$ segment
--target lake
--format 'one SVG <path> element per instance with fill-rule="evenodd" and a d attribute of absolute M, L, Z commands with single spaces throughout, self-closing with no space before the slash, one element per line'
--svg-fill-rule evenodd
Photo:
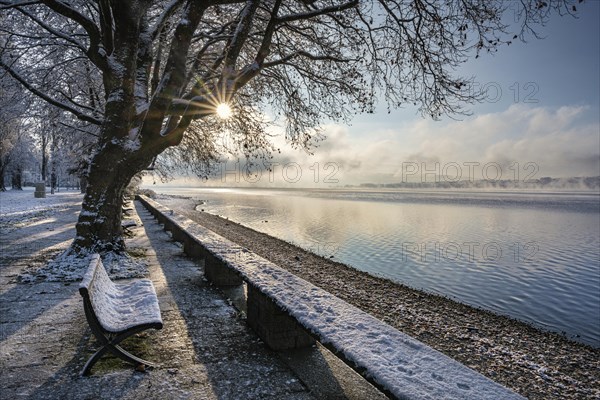
<path fill-rule="evenodd" d="M 525 321 L 544 329 L 561 332 L 577 340 L 600 348 L 600 194 L 592 192 L 553 192 L 424 191 L 239 189 L 203 188 L 165 188 L 158 189 L 162 193 L 189 196 L 202 203 L 198 208 L 224 217 L 364 271 L 466 303 Z"/>

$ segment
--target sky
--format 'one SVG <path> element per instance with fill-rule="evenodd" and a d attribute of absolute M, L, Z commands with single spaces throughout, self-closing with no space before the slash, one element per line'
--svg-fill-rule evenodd
<path fill-rule="evenodd" d="M 283 186 L 322 187 L 410 181 L 431 182 L 435 180 L 496 179 L 524 180 L 545 177 L 600 176 L 600 1 L 589 0 L 579 6 L 578 18 L 555 16 L 537 32 L 545 39 L 528 38 L 527 43 L 516 41 L 492 55 L 485 54 L 478 58 L 469 60 L 458 72 L 461 76 L 473 76 L 480 88 L 488 88 L 487 95 L 482 103 L 467 106 L 472 115 L 433 120 L 422 117 L 416 108 L 404 108 L 387 113 L 385 104 L 380 104 L 374 114 L 357 115 L 349 125 L 329 123 L 325 125 L 326 138 L 311 156 L 300 150 L 292 150 L 283 140 L 279 140 L 282 153 L 272 171 L 247 179 L 242 173 L 243 159 L 239 168 L 234 159 L 220 166 L 214 178 L 201 185 L 236 186 Z M 175 185 L 198 184 L 193 179 L 170 182 Z"/>

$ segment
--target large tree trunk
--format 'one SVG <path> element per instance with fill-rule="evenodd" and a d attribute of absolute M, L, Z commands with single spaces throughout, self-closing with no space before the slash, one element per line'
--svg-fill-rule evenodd
<path fill-rule="evenodd" d="M 90 252 L 124 252 L 124 244 L 121 225 L 123 194 L 125 189 L 134 175 L 143 170 L 149 163 L 153 156 L 145 154 L 139 150 L 133 153 L 124 149 L 120 146 L 108 144 L 103 147 L 93 159 L 91 164 L 81 212 L 76 227 L 77 235 L 70 250 L 78 254 Z"/>

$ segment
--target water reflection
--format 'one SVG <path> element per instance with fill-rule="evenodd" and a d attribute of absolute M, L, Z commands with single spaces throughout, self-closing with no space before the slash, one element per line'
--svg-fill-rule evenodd
<path fill-rule="evenodd" d="M 186 194 L 205 200 L 204 209 L 269 234 L 366 271 L 416 287 L 454 297 L 461 301 L 542 325 L 550 329 L 580 336 L 582 341 L 599 346 L 600 302 L 600 203 L 598 194 L 473 193 L 405 192 L 301 191 L 239 190 L 225 191 L 186 190 Z"/>

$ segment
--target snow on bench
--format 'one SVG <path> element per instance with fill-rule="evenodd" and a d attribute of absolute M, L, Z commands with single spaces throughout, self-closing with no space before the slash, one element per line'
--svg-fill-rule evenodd
<path fill-rule="evenodd" d="M 133 334 L 152 328 L 161 329 L 163 325 L 160 313 L 157 296 L 152 282 L 147 279 L 138 279 L 128 283 L 116 284 L 111 281 L 98 254 L 93 254 L 88 269 L 79 287 L 79 291 L 83 299 L 85 314 L 90 327 L 101 347 L 88 361 L 82 370 L 81 375 L 87 375 L 95 363 L 108 351 L 120 358 L 137 366 L 141 365 L 156 366 L 156 364 L 146 361 L 131 354 L 120 347 L 119 343 Z"/>
<path fill-rule="evenodd" d="M 248 285 L 248 323 L 271 348 L 278 349 L 300 347 L 311 343 L 306 332 L 335 353 L 340 358 L 387 394 L 400 399 L 522 399 L 522 397 L 467 367 L 327 292 L 281 268 L 261 257 L 161 205 L 153 200 L 140 196 L 142 203 L 171 231 L 174 238 L 184 243 L 184 251 L 205 258 L 205 273 L 208 279 L 223 284 L 238 284 L 240 276 Z"/>

